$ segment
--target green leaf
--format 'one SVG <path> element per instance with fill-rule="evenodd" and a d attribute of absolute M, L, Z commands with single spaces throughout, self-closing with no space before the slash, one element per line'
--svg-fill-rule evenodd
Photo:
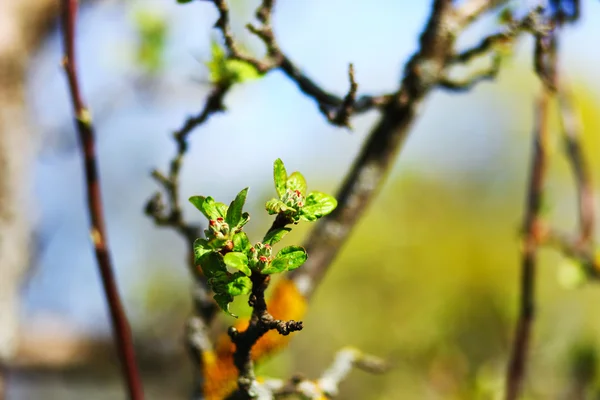
<path fill-rule="evenodd" d="M 237 194 L 236 198 L 232 201 L 226 213 L 225 221 L 229 224 L 230 228 L 237 227 L 242 220 L 242 212 L 247 196 L 248 188 L 245 188 Z"/>
<path fill-rule="evenodd" d="M 270 215 L 276 214 L 287 211 L 289 208 L 281 201 L 277 199 L 272 199 L 266 202 L 266 209 Z"/>
<path fill-rule="evenodd" d="M 227 74 L 230 78 L 233 83 L 240 83 L 249 81 L 257 79 L 261 77 L 262 75 L 253 65 L 247 62 L 241 60 L 229 59 L 225 59 Z"/>
<path fill-rule="evenodd" d="M 197 196 L 193 196 L 189 198 L 190 202 L 205 215 L 207 219 L 211 220 L 215 220 L 219 217 L 224 217 L 227 210 L 227 206 L 222 203 L 216 203 L 212 197 Z"/>
<path fill-rule="evenodd" d="M 337 207 L 337 201 L 334 197 L 324 193 L 320 192 L 311 192 L 306 199 L 306 204 L 301 210 L 302 217 L 308 221 L 313 221 L 329 214 Z"/>
<path fill-rule="evenodd" d="M 286 189 L 295 191 L 298 190 L 302 195 L 306 195 L 307 184 L 303 175 L 299 172 L 294 172 L 287 178 L 286 185 Z"/>
<path fill-rule="evenodd" d="M 158 72 L 162 67 L 164 63 L 164 56 L 168 27 L 163 13 L 153 12 L 142 8 L 135 13 L 135 23 L 138 39 L 137 53 L 136 56 L 138 62 L 148 73 L 153 74 Z"/>
<path fill-rule="evenodd" d="M 252 286 L 252 282 L 250 278 L 241 274 L 235 274 L 233 278 L 227 285 L 227 290 L 229 295 L 234 296 L 242 295 L 250 293 Z"/>
<path fill-rule="evenodd" d="M 307 259 L 307 254 L 304 248 L 300 246 L 289 246 L 282 249 L 273 260 L 270 265 L 263 269 L 262 274 L 269 274 L 293 270 L 301 266 Z"/>
<path fill-rule="evenodd" d="M 235 318 L 238 318 L 238 316 L 234 314 L 229 311 L 229 303 L 233 301 L 233 297 L 230 294 L 226 293 L 218 293 L 213 296 L 213 297 L 216 302 L 222 310 L 223 310 L 228 314 Z"/>
<path fill-rule="evenodd" d="M 200 211 L 209 219 L 211 218 L 205 213 L 205 212 L 203 208 L 203 203 L 205 202 L 206 198 L 207 197 L 201 196 L 193 196 L 189 198 L 189 202 L 192 204 Z"/>
<path fill-rule="evenodd" d="M 230 280 L 230 276 L 227 272 L 221 271 L 216 271 L 212 277 L 207 280 L 208 284 L 215 293 L 227 292 L 227 285 Z"/>
<path fill-rule="evenodd" d="M 240 220 L 237 225 L 237 230 L 241 230 L 242 227 L 247 224 L 247 223 L 250 219 L 250 216 L 248 212 L 243 212 Z"/>
<path fill-rule="evenodd" d="M 223 256 L 215 252 L 210 252 L 205 254 L 202 258 L 201 263 L 201 267 L 204 274 L 207 278 L 212 278 L 220 272 L 227 272 L 225 264 L 223 260 Z"/>
<path fill-rule="evenodd" d="M 194 1 L 192 0 L 177 0 L 178 3 L 183 4 L 188 3 Z"/>
<path fill-rule="evenodd" d="M 228 58 L 223 47 L 217 41 L 213 41 L 211 45 L 211 60 L 206 63 L 209 71 L 209 79 L 211 83 L 223 85 L 230 85 L 256 79 L 262 76 L 260 72 L 252 65 L 244 61 Z"/>
<path fill-rule="evenodd" d="M 245 232 L 240 232 L 236 234 L 235 234 L 232 239 L 234 244 L 233 251 L 238 252 L 246 252 L 251 246 L 250 242 Z"/>
<path fill-rule="evenodd" d="M 195 261 L 196 264 L 200 264 L 200 262 L 203 256 L 204 256 L 208 253 L 212 252 L 213 250 L 210 246 L 207 240 L 199 238 L 194 241 L 194 246 L 193 244 L 194 249 Z"/>
<path fill-rule="evenodd" d="M 277 194 L 281 198 L 285 194 L 286 190 L 287 173 L 284 165 L 281 159 L 278 158 L 274 163 L 274 181 Z"/>
<path fill-rule="evenodd" d="M 281 228 L 279 228 L 268 232 L 264 238 L 263 241 L 264 244 L 274 245 L 275 244 L 282 240 L 282 239 L 287 233 L 291 231 L 291 228 L 285 227 Z"/>
<path fill-rule="evenodd" d="M 229 252 L 223 257 L 225 265 L 229 267 L 237 270 L 250 277 L 251 271 L 248 265 L 248 259 L 246 255 L 240 252 Z"/>
<path fill-rule="evenodd" d="M 220 202 L 216 202 L 214 203 L 217 210 L 218 216 L 222 218 L 225 218 L 228 211 L 228 206 L 225 204 Z"/>

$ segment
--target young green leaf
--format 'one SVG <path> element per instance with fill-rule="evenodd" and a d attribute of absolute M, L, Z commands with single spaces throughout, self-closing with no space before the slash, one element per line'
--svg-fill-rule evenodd
<path fill-rule="evenodd" d="M 207 197 L 203 196 L 191 196 L 188 201 L 192 204 L 200 211 L 209 219 L 211 218 L 209 216 L 205 214 L 205 212 L 203 208 L 203 204 Z"/>
<path fill-rule="evenodd" d="M 252 283 L 250 279 L 242 274 L 235 274 L 227 285 L 227 290 L 228 294 L 235 297 L 236 296 L 250 293 L 252 287 Z"/>
<path fill-rule="evenodd" d="M 245 232 L 239 232 L 233 236 L 233 245 L 234 243 L 233 251 L 236 252 L 246 252 L 251 246 L 250 242 Z"/>
<path fill-rule="evenodd" d="M 262 74 L 252 65 L 244 61 L 236 60 L 228 58 L 224 48 L 216 41 L 211 42 L 211 60 L 206 63 L 209 71 L 209 79 L 211 83 L 221 85 L 229 86 L 233 84 L 260 78 Z"/>
<path fill-rule="evenodd" d="M 272 199 L 266 202 L 266 209 L 270 215 L 276 214 L 287 211 L 289 208 L 281 201 L 277 199 Z"/>
<path fill-rule="evenodd" d="M 281 159 L 278 158 L 274 163 L 274 181 L 277 194 L 281 198 L 285 194 L 286 190 L 287 172 L 283 163 Z"/>
<path fill-rule="evenodd" d="M 306 199 L 306 205 L 301 209 L 302 217 L 308 221 L 313 221 L 329 214 L 337 207 L 337 200 L 333 196 L 320 192 L 311 192 Z"/>
<path fill-rule="evenodd" d="M 279 228 L 268 232 L 264 238 L 263 241 L 264 244 L 273 245 L 277 243 L 282 240 L 282 239 L 287 233 L 291 231 L 291 228 L 285 227 L 281 228 Z"/>
<path fill-rule="evenodd" d="M 279 251 L 277 255 L 270 264 L 261 271 L 264 274 L 269 274 L 293 270 L 301 266 L 307 259 L 307 254 L 304 248 L 300 246 L 288 246 Z"/>
<path fill-rule="evenodd" d="M 212 278 L 216 274 L 220 272 L 226 272 L 226 267 L 223 260 L 223 256 L 215 252 L 210 252 L 203 255 L 201 262 L 201 267 L 204 274 L 207 278 Z"/>
<path fill-rule="evenodd" d="M 204 239 L 199 238 L 194 241 L 194 246 L 193 244 L 194 249 L 195 261 L 196 264 L 199 264 L 202 257 L 208 253 L 212 252 L 213 250 L 209 245 L 208 241 Z"/>
<path fill-rule="evenodd" d="M 240 220 L 237 225 L 237 229 L 238 231 L 241 230 L 242 227 L 245 226 L 250 219 L 250 216 L 248 212 L 243 212 Z"/>
<path fill-rule="evenodd" d="M 250 276 L 251 272 L 250 268 L 248 266 L 248 259 L 246 255 L 240 252 L 228 252 L 224 257 L 224 262 L 226 266 L 237 270 L 243 273 L 248 276 Z"/>
<path fill-rule="evenodd" d="M 225 218 L 228 211 L 228 207 L 226 204 L 219 202 L 215 202 L 215 207 L 217 210 L 219 217 L 224 218 Z"/>
<path fill-rule="evenodd" d="M 307 187 L 306 181 L 303 175 L 299 172 L 293 172 L 288 178 L 286 182 L 286 186 L 287 190 L 291 190 L 294 191 L 298 190 L 302 195 L 306 195 L 306 191 Z"/>
<path fill-rule="evenodd" d="M 188 3 L 194 1 L 192 0 L 177 0 L 178 3 L 183 4 Z"/>
<path fill-rule="evenodd" d="M 245 61 L 228 58 L 225 62 L 228 76 L 229 76 L 232 83 L 241 83 L 246 82 L 260 78 L 262 75 L 256 68 L 255 66 Z"/>
<path fill-rule="evenodd" d="M 213 296 L 213 297 L 216 302 L 223 311 L 235 318 L 238 318 L 238 316 L 230 312 L 229 307 L 229 303 L 233 301 L 233 297 L 230 294 L 226 293 L 218 293 Z"/>
<path fill-rule="evenodd" d="M 210 220 L 215 220 L 220 217 L 224 218 L 226 216 L 223 212 L 223 205 L 226 213 L 226 206 L 222 203 L 217 203 L 212 197 L 208 196 L 208 197 L 201 199 L 195 199 L 196 203 L 193 202 L 194 205 L 199 204 L 204 215 Z M 192 198 L 202 198 L 202 196 L 195 196 L 189 199 L 192 201 Z"/>
<path fill-rule="evenodd" d="M 227 292 L 227 285 L 230 280 L 230 274 L 224 271 L 216 271 L 207 281 L 207 282 L 212 290 L 217 293 Z"/>
<path fill-rule="evenodd" d="M 231 203 L 226 213 L 225 221 L 228 223 L 231 228 L 237 227 L 242 220 L 242 215 L 243 207 L 245 203 L 247 195 L 248 188 L 241 190 L 236 197 Z"/>

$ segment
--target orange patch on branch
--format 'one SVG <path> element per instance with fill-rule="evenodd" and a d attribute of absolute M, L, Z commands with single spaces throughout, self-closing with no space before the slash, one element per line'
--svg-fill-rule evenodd
<path fill-rule="evenodd" d="M 238 372 L 233 363 L 233 354 L 235 347 L 226 333 L 218 338 L 215 351 L 203 352 L 204 372 L 204 393 L 207 400 L 221 400 L 227 397 L 237 386 L 237 380 Z M 306 300 L 297 289 L 292 280 L 282 279 L 277 283 L 268 305 L 268 309 L 273 318 L 284 320 L 297 320 L 302 319 L 306 311 Z M 252 352 L 252 358 L 256 361 L 265 357 L 286 346 L 290 340 L 290 336 L 282 336 L 276 331 L 270 331 L 261 338 L 254 346 Z M 250 320 L 245 319 L 234 326 L 240 331 L 245 330 Z"/>

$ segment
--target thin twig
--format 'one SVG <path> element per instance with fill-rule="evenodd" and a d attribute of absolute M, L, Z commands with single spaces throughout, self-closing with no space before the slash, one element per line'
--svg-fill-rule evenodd
<path fill-rule="evenodd" d="M 299 396 L 300 398 L 313 400 L 330 399 L 338 396 L 340 383 L 344 380 L 353 369 L 359 369 L 374 374 L 381 374 L 387 372 L 391 366 L 382 359 L 364 353 L 357 349 L 349 347 L 341 350 L 337 353 L 335 359 L 330 367 L 316 380 L 307 379 L 299 375 L 294 376 L 287 382 L 277 379 L 266 379 L 257 386 L 258 400 L 277 399 L 287 399 L 291 396 Z"/>
<path fill-rule="evenodd" d="M 524 216 L 523 230 L 525 236 L 523 246 L 521 262 L 519 317 L 516 328 L 510 356 L 506 378 L 505 399 L 510 400 L 517 399 L 522 390 L 525 375 L 535 311 L 536 254 L 543 231 L 543 225 L 540 219 L 548 151 L 549 131 L 548 125 L 549 101 L 556 87 L 556 37 L 554 33 L 549 39 L 540 35 L 536 36 L 536 50 L 535 54 L 537 70 L 543 85 L 542 91 L 536 109 L 536 125 L 534 131 L 531 167 Z"/>
<path fill-rule="evenodd" d="M 267 50 L 267 56 L 264 60 L 258 59 L 244 53 L 234 39 L 229 20 L 229 8 L 226 0 L 212 0 L 219 12 L 219 18 L 215 26 L 221 31 L 231 58 L 249 63 L 260 73 L 265 73 L 279 68 L 290 79 L 294 82 L 303 93 L 316 101 L 322 114 L 334 125 L 339 126 L 350 127 L 349 118 L 354 115 L 383 107 L 389 99 L 390 95 L 374 96 L 365 95 L 357 98 L 357 86 L 351 65 L 349 69 L 350 87 L 348 92 L 343 98 L 326 91 L 301 71 L 280 48 L 276 40 L 271 23 L 273 10 L 275 6 L 275 0 L 263 0 L 256 12 L 257 19 L 261 22 L 261 26 L 247 24 L 247 29 L 262 40 Z"/>
<path fill-rule="evenodd" d="M 248 327 L 242 333 L 232 326 L 228 332 L 232 341 L 235 345 L 235 351 L 233 355 L 233 361 L 239 372 L 238 380 L 239 392 L 234 394 L 234 398 L 249 398 L 251 392 L 256 384 L 256 378 L 254 372 L 254 366 L 251 355 L 252 348 L 261 337 L 271 330 L 277 330 L 279 334 L 286 336 L 293 332 L 301 330 L 303 326 L 301 321 L 283 321 L 275 319 L 268 311 L 265 297 L 265 293 L 270 281 L 270 276 L 253 271 L 251 275 L 252 285 L 252 289 L 249 300 L 249 304 L 252 308 L 252 315 Z M 282 218 L 283 214 L 279 214 L 267 234 L 273 230 L 285 227 L 290 222 L 286 218 Z"/>
<path fill-rule="evenodd" d="M 170 162 L 168 176 L 157 170 L 152 171 L 152 176 L 162 188 L 168 198 L 168 210 L 162 199 L 161 192 L 156 192 L 148 201 L 145 208 L 146 214 L 152 218 L 156 225 L 172 228 L 182 236 L 188 246 L 187 257 L 188 266 L 195 279 L 196 286 L 195 305 L 197 313 L 209 324 L 215 315 L 218 308 L 208 293 L 209 289 L 205 278 L 202 274 L 200 269 L 196 268 L 193 247 L 194 240 L 202 235 L 202 227 L 186 221 L 183 216 L 180 194 L 180 174 L 183 161 L 189 147 L 188 138 L 192 131 L 204 123 L 213 115 L 224 110 L 223 100 L 230 88 L 230 85 L 216 84 L 211 91 L 202 110 L 196 115 L 188 118 L 180 129 L 172 134 L 177 146 L 176 153 Z"/>
<path fill-rule="evenodd" d="M 510 358 L 507 377 L 506 400 L 515 400 L 520 392 L 524 375 L 535 309 L 535 285 L 536 253 L 539 223 L 538 219 L 542 201 L 543 184 L 546 167 L 548 133 L 547 120 L 549 95 L 545 89 L 538 101 L 536 117 L 537 124 L 534 134 L 532 161 L 524 221 L 524 227 L 525 237 L 521 262 L 520 295 L 520 313 Z"/>
<path fill-rule="evenodd" d="M 106 237 L 105 222 L 102 207 L 102 201 L 95 145 L 94 131 L 89 110 L 85 104 L 80 89 L 77 73 L 75 51 L 75 29 L 78 6 L 78 0 L 62 0 L 62 27 L 64 43 L 64 49 L 63 66 L 66 73 L 84 163 L 89 218 L 91 223 L 90 234 L 94 247 L 97 263 L 102 280 L 105 296 L 108 303 L 112 322 L 113 332 L 123 370 L 123 376 L 126 382 L 129 398 L 134 400 L 143 399 L 143 390 L 136 362 L 130 328 L 119 296 Z"/>
<path fill-rule="evenodd" d="M 579 239 L 579 246 L 585 247 L 590 244 L 593 238 L 595 214 L 594 197 L 591 178 L 589 173 L 589 169 L 582 148 L 580 140 L 581 132 L 582 128 L 580 119 L 572 103 L 571 95 L 563 82 L 557 93 L 559 104 L 559 119 L 561 124 L 563 135 L 565 153 L 573 171 L 577 189 L 580 231 Z"/>

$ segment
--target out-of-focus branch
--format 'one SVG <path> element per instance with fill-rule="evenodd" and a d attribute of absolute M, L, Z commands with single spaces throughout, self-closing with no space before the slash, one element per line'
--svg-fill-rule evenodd
<path fill-rule="evenodd" d="M 540 216 L 548 153 L 549 131 L 548 125 L 549 101 L 556 87 L 556 37 L 554 33 L 548 37 L 538 34 L 536 40 L 535 65 L 543 85 L 542 91 L 536 107 L 536 125 L 534 129 L 532 157 L 523 224 L 524 238 L 521 261 L 520 296 L 519 317 L 516 328 L 510 356 L 506 378 L 505 399 L 510 400 L 517 399 L 522 390 L 531 338 L 531 334 L 535 315 L 535 290 L 537 249 L 540 243 L 543 232 L 543 226 Z"/>
<path fill-rule="evenodd" d="M 439 83 L 440 88 L 456 92 L 465 92 L 470 90 L 479 83 L 483 81 L 495 79 L 500 70 L 501 60 L 499 56 L 494 56 L 492 59 L 491 64 L 488 68 L 478 71 L 472 72 L 472 74 L 461 79 L 453 78 L 448 76 L 441 79 Z"/>
<path fill-rule="evenodd" d="M 294 280 L 303 294 L 309 298 L 348 237 L 351 231 L 383 184 L 418 114 L 419 108 L 430 92 L 437 87 L 447 87 L 452 85 L 448 80 L 448 69 L 456 66 L 458 62 L 469 61 L 471 57 L 455 54 L 454 45 L 461 31 L 474 19 L 470 5 L 479 4 L 477 9 L 481 14 L 507 2 L 503 1 L 489 2 L 486 7 L 477 2 L 467 2 L 461 8 L 455 9 L 450 1 L 436 0 L 433 4 L 432 12 L 426 27 L 421 35 L 419 49 L 407 63 L 400 88 L 391 98 L 384 108 L 382 117 L 367 139 L 346 178 L 337 196 L 338 206 L 334 212 L 322 220 L 312 232 L 304 246 L 310 256 L 304 266 L 292 272 L 290 278 Z M 530 29 L 534 24 L 536 11 L 510 28 L 511 37 Z M 472 86 L 474 82 L 470 81 L 466 86 Z"/>
<path fill-rule="evenodd" d="M 146 214 L 151 217 L 158 226 L 170 227 L 180 234 L 185 241 L 188 248 L 187 259 L 190 270 L 195 279 L 196 287 L 194 298 L 196 310 L 207 322 L 211 321 L 215 314 L 217 307 L 209 294 L 209 289 L 205 279 L 200 270 L 195 266 L 193 244 L 195 239 L 203 235 L 201 226 L 190 223 L 184 220 L 180 195 L 180 171 L 189 146 L 188 139 L 192 131 L 204 123 L 213 115 L 224 110 L 224 97 L 230 89 L 230 85 L 220 84 L 215 84 L 208 97 L 202 110 L 196 115 L 188 118 L 180 129 L 172 134 L 177 146 L 176 153 L 170 162 L 169 171 L 166 175 L 156 169 L 152 172 L 152 176 L 162 188 L 168 198 L 168 207 L 164 204 L 161 192 L 156 192 L 148 201 L 145 208 Z"/>
<path fill-rule="evenodd" d="M 114 336 L 123 368 L 123 376 L 126 382 L 129 398 L 134 399 L 143 399 L 143 390 L 136 362 L 130 328 L 121 302 L 113 270 L 111 258 L 107 241 L 95 145 L 94 128 L 92 124 L 90 111 L 85 105 L 79 85 L 75 53 L 75 29 L 78 6 L 78 0 L 62 0 L 61 4 L 62 22 L 62 30 L 64 42 L 64 50 L 63 65 L 66 73 L 84 164 L 91 238 L 94 246 L 95 254 L 103 285 L 105 296 L 109 306 Z"/>
<path fill-rule="evenodd" d="M 287 383 L 281 380 L 275 379 L 268 379 L 257 385 L 257 400 L 280 399 L 289 398 L 289 396 L 301 396 L 306 399 L 314 400 L 335 398 L 338 395 L 340 383 L 346 378 L 353 368 L 359 369 L 370 373 L 377 374 L 385 373 L 389 369 L 389 365 L 384 361 L 378 358 L 365 354 L 358 350 L 353 348 L 345 348 L 338 352 L 333 363 L 322 375 L 319 379 L 315 380 L 304 379 L 300 376 L 295 376 Z"/>
<path fill-rule="evenodd" d="M 275 69 L 279 69 L 298 86 L 302 92 L 316 101 L 322 113 L 332 125 L 349 127 L 349 119 L 352 115 L 383 107 L 390 96 L 361 96 L 357 98 L 357 85 L 354 79 L 352 65 L 349 69 L 350 89 L 344 97 L 339 97 L 323 89 L 316 83 L 302 72 L 283 52 L 277 43 L 271 24 L 272 14 L 275 4 L 275 0 L 263 0 L 256 12 L 256 16 L 262 26 L 248 24 L 247 28 L 254 34 L 261 39 L 266 47 L 267 55 L 264 60 L 255 58 L 244 53 L 234 39 L 229 20 L 229 8 L 226 0 L 212 0 L 219 12 L 219 17 L 216 26 L 222 33 L 231 58 L 249 63 L 261 73 L 266 73 Z"/>
<path fill-rule="evenodd" d="M 36 121 L 31 112 L 26 95 L 30 64 L 34 54 L 55 25 L 59 9 L 58 2 L 51 0 L 32 0 L 24 2 L 17 2 L 10 0 L 0 0 L 0 398 L 4 398 L 7 387 L 5 376 L 9 375 L 21 337 L 19 332 L 20 318 L 21 292 L 23 285 L 27 283 L 36 255 L 32 248 L 31 239 L 32 227 L 35 223 L 32 219 L 32 185 L 30 172 L 35 160 L 35 149 L 39 147 L 36 133 L 32 128 Z"/>
<path fill-rule="evenodd" d="M 548 227 L 544 229 L 541 243 L 558 249 L 567 257 L 577 260 L 589 278 L 600 279 L 600 267 L 594 253 L 594 225 L 595 215 L 594 194 L 588 164 L 585 158 L 580 139 L 582 128 L 580 118 L 575 108 L 566 84 L 562 82 L 557 91 L 559 110 L 559 117 L 563 139 L 565 155 L 571 166 L 576 186 L 578 200 L 579 230 L 575 235 Z"/>
<path fill-rule="evenodd" d="M 169 206 L 168 212 L 163 202 L 161 193 L 157 192 L 148 202 L 146 206 L 146 213 L 151 217 L 157 225 L 171 227 L 184 237 L 188 242 L 192 242 L 201 234 L 201 227 L 187 223 L 183 217 L 182 206 L 180 196 L 179 176 L 185 155 L 188 149 L 188 137 L 194 129 L 207 121 L 211 115 L 224 110 L 223 99 L 230 86 L 216 85 L 210 93 L 201 112 L 187 119 L 182 127 L 172 134 L 177 146 L 177 151 L 170 163 L 168 176 L 155 169 L 152 173 L 153 177 L 168 196 Z"/>
<path fill-rule="evenodd" d="M 549 94 L 545 89 L 538 101 L 536 115 L 536 125 L 534 135 L 532 160 L 524 220 L 524 228 L 525 236 L 521 261 L 520 296 L 520 313 L 511 355 L 507 377 L 506 400 L 516 399 L 520 391 L 525 373 L 526 362 L 535 310 L 535 285 L 536 253 L 539 229 L 539 214 L 542 201 L 543 183 L 545 174 L 547 157 L 548 127 L 547 128 Z"/>
<path fill-rule="evenodd" d="M 591 178 L 589 172 L 588 164 L 585 159 L 580 140 L 581 132 L 582 128 L 580 118 L 573 104 L 571 96 L 564 82 L 562 82 L 558 92 L 559 110 L 559 118 L 561 125 L 563 135 L 565 154 L 571 166 L 575 180 L 577 190 L 578 200 L 580 233 L 578 239 L 578 246 L 584 247 L 591 244 L 593 238 L 595 214 L 594 198 Z"/>
<path fill-rule="evenodd" d="M 200 225 L 190 223 L 184 219 L 180 193 L 180 174 L 182 165 L 189 146 L 188 139 L 193 130 L 203 124 L 213 115 L 224 110 L 224 98 L 231 87 L 230 83 L 215 83 L 201 111 L 196 115 L 189 117 L 180 128 L 173 135 L 177 148 L 176 153 L 170 162 L 168 175 L 166 175 L 157 170 L 152 171 L 152 176 L 158 183 L 167 195 L 168 201 L 168 207 L 164 204 L 161 192 L 156 192 L 148 201 L 145 208 L 146 214 L 152 218 L 156 225 L 171 228 L 180 234 L 186 243 L 188 268 L 194 279 L 194 286 L 192 295 L 195 313 L 187 322 L 186 335 L 186 344 L 193 361 L 194 371 L 194 387 L 192 393 L 192 398 L 201 400 L 204 382 L 203 377 L 204 364 L 201 354 L 212 350 L 212 344 L 205 331 L 216 315 L 218 308 L 212 297 L 206 278 L 195 264 L 194 243 L 195 239 L 202 236 L 202 229 Z"/>

